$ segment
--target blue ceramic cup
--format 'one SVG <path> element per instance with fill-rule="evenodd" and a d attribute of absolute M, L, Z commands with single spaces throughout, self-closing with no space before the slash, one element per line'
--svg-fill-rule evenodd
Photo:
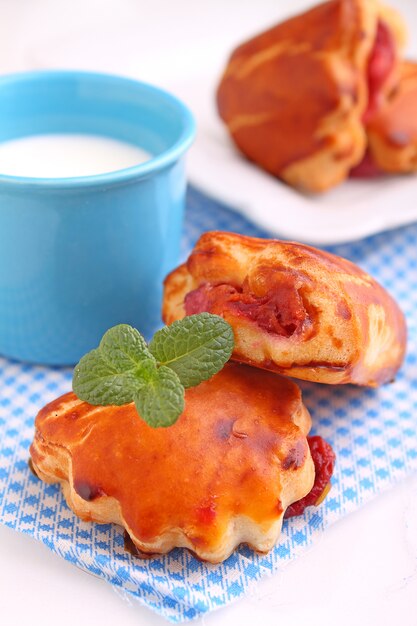
<path fill-rule="evenodd" d="M 184 156 L 194 137 L 195 129 L 192 114 L 179 100 L 158 88 L 126 78 L 93 73 L 52 71 L 18 74 L 0 78 L 0 142 L 31 135 L 54 133 L 82 133 L 99 135 L 136 144 L 154 156 L 150 160 L 136 166 L 100 175 L 56 179 L 17 177 L 0 174 L 0 355 L 43 364 L 67 365 L 76 363 L 83 354 L 95 347 L 106 330 L 117 323 L 130 323 L 148 338 L 160 323 L 162 281 L 178 260 L 186 188 Z"/>

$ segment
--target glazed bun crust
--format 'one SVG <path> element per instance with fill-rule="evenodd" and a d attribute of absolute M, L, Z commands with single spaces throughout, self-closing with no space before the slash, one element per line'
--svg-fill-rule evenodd
<path fill-rule="evenodd" d="M 367 129 L 370 153 L 375 163 L 381 170 L 392 173 L 407 173 L 417 171 L 417 63 L 409 62 L 403 62 L 400 66 L 400 77 L 398 86 L 385 106 L 379 110 L 369 123 Z"/>
<path fill-rule="evenodd" d="M 396 82 L 396 57 L 404 36 L 401 20 L 395 13 L 382 7 L 375 0 L 332 0 L 275 26 L 241 45 L 232 53 L 217 90 L 217 103 L 220 116 L 227 126 L 233 140 L 241 152 L 268 172 L 301 189 L 314 192 L 323 191 L 339 183 L 347 177 L 351 168 L 360 162 L 366 150 L 367 138 L 362 119 L 369 104 L 369 91 L 367 65 L 377 37 L 379 20 L 382 20 L 389 30 L 388 36 L 393 56 L 392 65 L 382 83 L 378 85 L 380 101 Z"/>
<path fill-rule="evenodd" d="M 240 543 L 246 543 L 262 553 L 270 550 L 278 539 L 286 507 L 308 494 L 314 483 L 314 467 L 306 437 L 311 425 L 309 413 L 303 405 L 299 388 L 289 380 L 273 374 L 235 363 L 230 363 L 214 377 L 196 387 L 186 390 L 185 410 L 176 423 L 168 428 L 152 428 L 139 418 L 133 404 L 122 406 L 91 406 L 69 393 L 49 404 L 38 414 L 35 424 L 36 430 L 31 452 L 34 469 L 43 481 L 61 483 L 68 505 L 81 519 L 103 523 L 115 522 L 126 529 L 138 550 L 151 554 L 167 552 L 176 547 L 187 547 L 203 560 L 219 562 L 227 558 Z"/>
<path fill-rule="evenodd" d="M 404 356 L 406 340 L 406 330 L 404 317 L 395 301 L 379 284 L 357 266 L 342 258 L 301 244 L 253 238 L 225 232 L 207 232 L 200 238 L 186 263 L 171 273 L 165 281 L 163 317 L 167 325 L 184 316 L 205 310 L 222 316 L 232 325 L 235 336 L 233 359 L 301 379 L 333 384 L 346 383 L 374 386 L 393 380 Z"/>

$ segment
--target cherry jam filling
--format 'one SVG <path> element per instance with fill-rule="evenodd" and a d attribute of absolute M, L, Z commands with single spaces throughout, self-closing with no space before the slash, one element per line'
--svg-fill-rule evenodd
<path fill-rule="evenodd" d="M 380 107 L 382 90 L 394 66 L 396 58 L 396 50 L 394 38 L 389 28 L 383 21 L 379 21 L 374 45 L 369 58 L 367 70 L 368 94 L 368 105 L 363 117 L 363 122 L 366 124 Z"/>
<path fill-rule="evenodd" d="M 213 285 L 209 283 L 205 283 L 195 290 L 187 294 L 185 298 L 185 309 L 187 316 L 205 311 L 227 317 L 227 312 L 252 320 L 261 328 L 270 333 L 286 337 L 292 336 L 306 321 L 308 317 L 303 301 L 292 280 L 283 276 L 280 281 L 274 285 L 273 289 L 264 295 L 257 295 L 251 292 L 245 282 L 241 288 L 226 284 Z"/>
<path fill-rule="evenodd" d="M 374 178 L 379 176 L 383 176 L 385 172 L 381 170 L 375 162 L 369 150 L 367 150 L 361 162 L 350 170 L 349 176 L 352 178 L 360 178 L 365 179 Z"/>
<path fill-rule="evenodd" d="M 375 41 L 368 61 L 367 72 L 368 96 L 368 104 L 362 118 L 363 123 L 366 125 L 372 118 L 379 109 L 381 105 L 382 90 L 391 72 L 395 63 L 396 55 L 395 41 L 390 30 L 384 22 L 380 20 L 378 23 Z M 364 156 L 363 160 L 350 171 L 350 176 L 354 178 L 368 178 L 380 175 L 382 173 L 373 160 L 368 150 Z"/>
<path fill-rule="evenodd" d="M 308 437 L 308 441 L 315 468 L 315 480 L 312 490 L 303 498 L 295 502 L 288 507 L 284 515 L 285 518 L 301 515 L 307 506 L 318 505 L 325 498 L 330 487 L 330 481 L 333 471 L 336 457 L 334 452 L 329 443 L 319 436 Z"/>

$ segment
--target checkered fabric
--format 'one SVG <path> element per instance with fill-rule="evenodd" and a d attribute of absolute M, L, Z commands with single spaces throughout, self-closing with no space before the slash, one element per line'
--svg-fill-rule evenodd
<path fill-rule="evenodd" d="M 329 525 L 357 508 L 417 469 L 417 224 L 405 228 L 381 234 L 356 243 L 333 247 L 331 251 L 354 261 L 378 279 L 398 300 L 408 319 L 409 346 L 407 359 L 395 382 L 376 390 L 345 386 L 335 387 L 302 383 L 304 399 L 313 416 L 314 433 L 321 435 L 332 444 L 338 458 L 331 492 L 320 508 L 308 508 L 303 516 L 285 521 L 279 544 L 268 555 L 260 556 L 245 547 L 239 548 L 223 565 L 202 564 L 184 550 L 177 549 L 167 556 L 144 561 L 132 557 L 123 550 L 123 532 L 120 527 L 82 522 L 69 510 L 57 485 L 47 485 L 36 479 L 28 470 L 28 449 L 33 436 L 33 422 L 38 409 L 54 398 L 70 389 L 71 373 L 68 369 L 39 367 L 0 359 L 0 522 L 34 537 L 77 566 L 101 577 L 173 622 L 187 620 L 224 605 L 245 593 L 254 582 L 264 575 L 282 568 L 315 541 Z M 255 236 L 269 236 L 228 208 L 192 189 L 189 193 L 183 249 L 184 256 L 203 231 L 214 229 L 234 231 Z"/>

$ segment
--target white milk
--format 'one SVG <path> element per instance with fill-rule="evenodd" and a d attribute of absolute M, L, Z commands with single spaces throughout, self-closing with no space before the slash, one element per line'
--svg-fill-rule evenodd
<path fill-rule="evenodd" d="M 52 134 L 31 136 L 0 143 L 0 174 L 41 178 L 52 178 L 84 176 L 107 173 L 136 165 L 150 159 L 151 155 L 145 151 L 131 144 L 95 135 L 73 134 Z"/>

